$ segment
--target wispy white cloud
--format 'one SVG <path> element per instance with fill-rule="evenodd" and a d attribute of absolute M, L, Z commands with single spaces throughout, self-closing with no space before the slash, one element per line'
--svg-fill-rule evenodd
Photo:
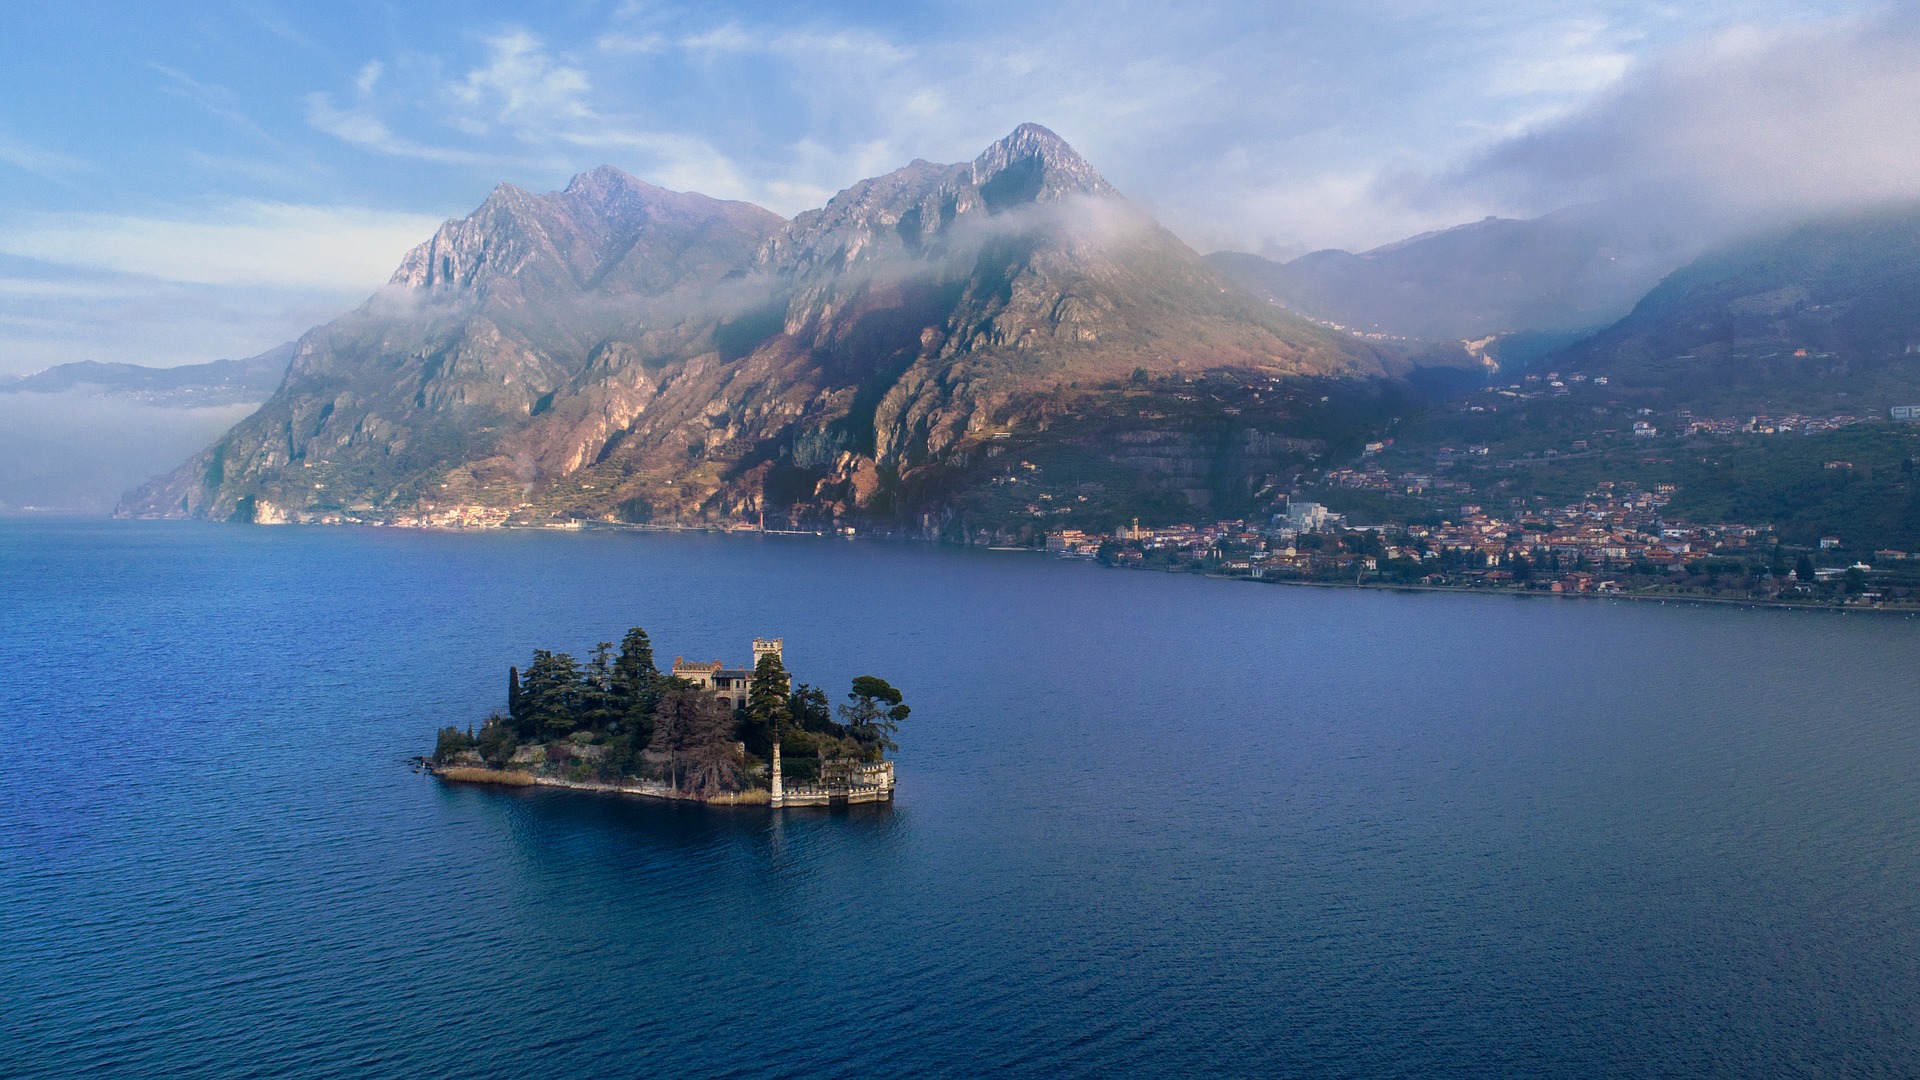
<path fill-rule="evenodd" d="M 487 64 L 474 69 L 450 88 L 453 97 L 467 107 L 491 111 L 503 122 L 520 126 L 576 123 L 593 115 L 586 103 L 591 84 L 585 71 L 552 58 L 540 40 L 524 30 L 514 30 L 488 39 L 489 57 Z"/>
<path fill-rule="evenodd" d="M 649 125 L 632 116 L 595 107 L 592 80 L 584 69 L 553 54 L 538 37 L 520 29 L 488 37 L 486 62 L 429 89 L 429 95 L 447 104 L 434 121 L 497 148 L 490 153 L 430 143 L 397 134 L 382 115 L 380 91 L 385 68 L 377 61 L 364 66 L 355 80 L 355 105 L 342 109 L 326 93 L 308 95 L 308 120 L 311 126 L 362 148 L 389 155 L 455 165 L 533 165 L 543 170 L 588 167 L 614 155 L 663 186 L 696 191 L 722 198 L 753 198 L 764 189 L 750 182 L 738 164 L 697 133 Z"/>
<path fill-rule="evenodd" d="M 56 176 L 69 173 L 91 171 L 94 167 L 91 163 L 71 155 L 46 149 L 7 135 L 0 134 L 0 163 L 42 176 Z"/>
<path fill-rule="evenodd" d="M 653 33 L 638 34 L 619 32 L 610 32 L 601 35 L 594 40 L 595 47 L 603 53 L 627 57 L 658 54 L 666 48 L 668 43 L 664 35 Z"/>
<path fill-rule="evenodd" d="M 1115 182 L 1199 246 L 1364 246 L 1489 212 L 1548 207 L 1551 190 L 1576 198 L 1617 185 L 1566 156 L 1610 101 L 1693 55 L 1727 49 L 1729 20 L 1747 17 L 1787 34 L 1828 32 L 1801 0 L 1720 0 L 1681 7 L 1654 0 L 1573 0 L 1548 10 L 1499 0 L 1303 0 L 1281 12 L 1243 0 L 1203 0 L 1145 18 L 1118 18 L 1102 0 L 1065 0 L 1040 7 L 1003 0 L 974 0 L 967 13 L 938 27 L 811 15 L 788 19 L 738 9 L 629 4 L 581 37 L 561 37 L 518 26 L 466 41 L 478 50 L 464 61 L 400 53 L 364 67 L 352 83 L 306 99 L 311 126 L 377 154 L 482 170 L 532 186 L 560 182 L 566 173 L 609 162 L 663 185 L 752 200 L 790 215 L 858 179 L 921 157 L 960 161 L 1022 121 L 1041 121 L 1067 137 Z M 1906 167 L 1857 153 L 1842 158 L 1872 174 Z M 1835 55 L 1826 74 L 1851 88 L 1864 85 Z M 1710 72 L 1675 94 L 1715 93 Z M 1619 173 L 1635 150 L 1614 141 Z M 1805 130 L 1782 142 L 1828 145 Z"/>
<path fill-rule="evenodd" d="M 312 93 L 305 98 L 307 122 L 314 128 L 360 148 L 391 156 L 444 164 L 476 166 L 505 164 L 504 159 L 499 155 L 456 147 L 429 144 L 398 135 L 368 105 L 340 109 L 325 93 Z"/>
<path fill-rule="evenodd" d="M 0 228 L 0 253 L 56 265 L 137 275 L 170 282 L 222 285 L 369 291 L 383 282 L 408 249 L 430 236 L 440 221 L 425 216 L 358 209 L 243 201 L 211 214 L 170 218 L 98 214 L 42 214 Z"/>
<path fill-rule="evenodd" d="M 283 146 L 281 142 L 241 108 L 236 95 L 226 86 L 201 81 L 180 70 L 160 64 L 150 64 L 149 67 L 164 78 L 163 89 L 166 93 L 191 103 L 210 114 L 225 121 L 262 142 L 275 147 Z"/>
<path fill-rule="evenodd" d="M 762 47 L 761 39 L 743 28 L 738 22 L 732 21 L 680 38 L 676 44 L 679 49 L 694 53 L 736 53 L 754 51 Z"/>
<path fill-rule="evenodd" d="M 830 30 L 751 28 L 737 21 L 730 21 L 718 26 L 682 37 L 675 43 L 678 48 L 691 53 L 761 53 L 808 57 L 831 56 L 891 64 L 906 62 L 914 58 L 918 50 L 871 31 L 848 28 Z M 632 40 L 660 44 L 663 40 L 654 35 Z M 617 41 L 631 40 L 620 36 Z"/>
<path fill-rule="evenodd" d="M 1492 93 L 1515 99 L 1542 98 L 1562 103 L 1580 100 L 1611 87 L 1627 72 L 1633 60 L 1632 47 L 1641 35 L 1631 29 L 1619 28 L 1601 19 L 1573 18 L 1563 22 L 1544 25 L 1515 43 L 1513 54 L 1495 63 L 1487 73 L 1485 88 Z"/>
<path fill-rule="evenodd" d="M 316 172 L 325 173 L 320 167 L 304 163 L 297 165 L 260 159 L 248 156 L 212 154 L 196 150 L 186 152 L 186 159 L 209 173 L 229 177 L 236 177 L 259 184 L 282 190 L 310 185 L 314 181 Z"/>

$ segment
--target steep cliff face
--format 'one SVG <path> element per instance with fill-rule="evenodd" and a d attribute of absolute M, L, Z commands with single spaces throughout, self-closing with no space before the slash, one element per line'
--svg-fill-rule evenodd
<path fill-rule="evenodd" d="M 560 193 L 538 197 L 506 185 L 408 256 L 387 290 L 358 312 L 304 337 L 286 383 L 270 403 L 202 457 L 127 498 L 126 513 L 261 517 L 263 505 L 298 519 L 328 512 L 403 516 L 449 505 L 499 507 L 525 518 L 730 519 L 765 511 L 800 519 L 872 516 L 929 521 L 989 442 L 1051 430 L 1061 440 L 1115 403 L 1105 398 L 1088 408 L 1083 390 L 1231 371 L 1244 381 L 1384 375 L 1381 356 L 1241 293 L 1117 191 L 1052 132 L 1026 124 L 967 164 L 916 163 L 858 184 L 786 224 L 756 208 L 654 189 L 609 168 L 582 175 Z"/>
<path fill-rule="evenodd" d="M 472 216 L 448 223 L 406 257 L 386 288 L 356 311 L 301 337 L 283 383 L 262 409 L 188 464 L 126 497 L 121 511 L 137 515 L 226 517 L 258 515 L 262 505 L 297 515 L 312 509 L 407 509 L 432 500 L 440 472 L 476 456 L 486 456 L 574 391 L 609 335 L 619 332 L 638 338 L 651 323 L 685 324 L 729 274 L 738 274 L 783 221 L 758 207 L 654 188 L 608 167 L 578 177 L 562 192 L 539 196 L 502 184 Z M 615 401 L 606 410 L 623 425 L 626 407 Z M 554 446 L 548 452 L 564 463 L 571 451 Z"/>

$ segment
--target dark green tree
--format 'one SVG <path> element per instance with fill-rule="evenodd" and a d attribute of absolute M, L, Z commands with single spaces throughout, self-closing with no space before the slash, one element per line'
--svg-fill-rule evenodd
<path fill-rule="evenodd" d="M 523 707 L 521 682 L 517 666 L 510 666 L 507 698 L 508 712 L 509 717 L 517 722 L 521 720 Z"/>
<path fill-rule="evenodd" d="M 882 679 L 872 676 L 855 677 L 848 697 L 850 703 L 839 706 L 839 714 L 854 739 L 867 749 L 869 758 L 877 760 L 883 751 L 899 749 L 890 737 L 897 732 L 898 724 L 908 717 L 911 708 L 904 704 L 902 693 Z"/>
<path fill-rule="evenodd" d="M 651 735 L 651 720 L 661 692 L 663 678 L 656 665 L 649 637 L 643 628 L 635 627 L 628 630 L 621 643 L 619 655 L 613 666 L 612 687 L 613 705 L 621 714 L 623 726 L 643 747 Z"/>
<path fill-rule="evenodd" d="M 483 725 L 476 739 L 476 748 L 486 763 L 497 768 L 507 763 L 517 748 L 514 723 L 509 719 L 495 714 Z"/>
<path fill-rule="evenodd" d="M 577 663 L 570 654 L 536 649 L 531 663 L 522 680 L 523 717 L 515 725 L 522 740 L 564 738 L 578 726 L 581 718 L 582 679 Z"/>
<path fill-rule="evenodd" d="M 437 764 L 444 764 L 460 753 L 474 747 L 475 741 L 471 732 L 462 732 L 458 727 L 449 726 L 440 730 L 438 734 L 433 760 Z"/>
<path fill-rule="evenodd" d="M 1795 576 L 1798 581 L 1810 584 L 1815 581 L 1815 573 L 1813 564 L 1809 555 L 1803 554 L 1798 557 L 1795 566 Z"/>
<path fill-rule="evenodd" d="M 792 719 L 790 677 L 777 653 L 762 653 L 757 661 L 745 708 L 740 723 L 740 735 L 749 752 L 764 758 L 770 756 L 771 746 L 782 739 Z"/>
<path fill-rule="evenodd" d="M 809 732 L 830 735 L 837 737 L 845 734 L 844 729 L 834 721 L 832 707 L 824 690 L 804 683 L 795 688 L 789 700 L 791 722 L 795 728 Z"/>
<path fill-rule="evenodd" d="M 582 730 L 594 732 L 608 732 L 620 719 L 613 684 L 614 669 L 613 646 L 612 642 L 600 642 L 596 646 L 589 663 L 581 674 L 578 707 L 579 723 Z"/>

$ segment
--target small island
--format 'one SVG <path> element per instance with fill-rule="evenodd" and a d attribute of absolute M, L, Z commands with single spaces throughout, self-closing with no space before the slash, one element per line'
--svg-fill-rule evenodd
<path fill-rule="evenodd" d="M 876 676 L 858 676 L 836 714 L 824 689 L 792 682 L 783 662 L 783 638 L 753 640 L 751 666 L 674 659 L 668 671 L 658 669 L 647 631 L 635 626 L 619 644 L 600 642 L 584 665 L 569 653 L 535 650 L 527 668 L 509 667 L 506 708 L 475 727 L 441 729 L 427 769 L 445 781 L 513 785 L 543 785 L 708 803 L 789 807 L 890 802 L 894 792 L 893 737 L 910 712 L 900 691 Z"/>

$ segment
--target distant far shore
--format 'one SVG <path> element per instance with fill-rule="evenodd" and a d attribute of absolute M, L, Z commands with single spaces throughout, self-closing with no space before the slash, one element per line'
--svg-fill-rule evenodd
<path fill-rule="evenodd" d="M 1629 592 L 1557 592 L 1497 586 L 1438 585 L 1250 578 L 1232 574 L 1202 573 L 1207 577 L 1219 580 L 1243 581 L 1269 585 L 1385 592 L 1421 592 L 1553 600 L 1621 600 L 1685 604 L 1703 604 L 1758 609 L 1828 612 L 1909 614 L 1920 613 L 1920 604 L 1902 603 L 1852 604 L 1840 605 L 1827 600 L 1785 601 L 1777 599 L 1718 597 L 1675 592 L 1665 593 Z"/>
<path fill-rule="evenodd" d="M 1563 599 L 1615 599 L 1685 603 L 1799 611 L 1920 613 L 1920 602 L 1891 601 L 1842 603 L 1829 599 L 1789 600 L 1771 597 L 1742 598 L 1675 591 L 1561 591 L 1496 584 L 1488 585 L 1466 584 L 1428 585 L 1381 580 L 1351 581 L 1247 576 L 1198 566 L 1126 565 L 1100 564 L 1108 568 L 1194 574 L 1222 580 L 1246 581 L 1260 584 L 1404 592 L 1422 592 Z M 938 546 L 1008 553 L 1061 556 L 1042 548 L 1027 546 L 962 544 L 878 530 L 861 534 L 850 528 L 811 530 L 761 528 L 734 524 L 661 524 L 594 521 L 476 526 L 403 524 L 364 521 L 311 521 L 287 524 L 389 528 L 452 533 L 514 531 L 570 532 L 593 531 L 695 533 L 734 535 L 796 536 L 926 543 Z M 1092 561 L 1071 556 L 1067 561 Z"/>

